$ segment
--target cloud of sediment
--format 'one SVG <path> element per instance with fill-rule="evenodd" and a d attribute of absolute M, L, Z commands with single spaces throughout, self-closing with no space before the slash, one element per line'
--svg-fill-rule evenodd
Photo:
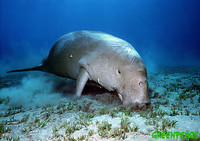
<path fill-rule="evenodd" d="M 55 105 L 66 100 L 56 88 L 57 85 L 63 83 L 63 80 L 60 79 L 53 76 L 46 75 L 42 74 L 32 74 L 34 75 L 29 75 L 23 78 L 20 82 L 20 84 L 11 86 L 12 87 L 4 88 L 0 89 L 0 98 L 5 100 L 8 96 L 10 100 L 8 103 L 4 103 L 3 102 L 4 106 L 0 105 L 2 109 L 7 108 L 11 108 L 18 107 L 22 106 L 26 108 L 33 107 L 31 108 L 37 107 L 50 106 Z"/>

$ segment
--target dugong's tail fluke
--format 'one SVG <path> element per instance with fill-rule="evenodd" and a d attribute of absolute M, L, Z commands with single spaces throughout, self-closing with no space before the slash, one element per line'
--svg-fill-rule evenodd
<path fill-rule="evenodd" d="M 7 73 L 16 72 L 30 71 L 43 71 L 43 66 L 38 66 L 30 68 L 16 70 L 12 70 L 7 72 Z"/>

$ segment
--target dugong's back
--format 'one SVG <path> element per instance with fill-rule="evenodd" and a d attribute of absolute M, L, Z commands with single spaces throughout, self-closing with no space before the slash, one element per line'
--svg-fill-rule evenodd
<path fill-rule="evenodd" d="M 77 32 L 73 32 L 66 34 L 57 40 L 50 51 L 48 58 L 44 61 L 43 66 L 47 65 L 49 70 L 48 71 L 48 72 L 64 77 L 73 78 L 71 79 L 76 79 L 78 74 L 80 62 L 80 60 L 84 58 L 85 60 L 83 61 L 95 61 L 95 58 L 103 52 L 104 54 L 119 55 L 123 55 L 124 53 L 124 59 L 126 59 L 128 52 L 127 47 L 131 49 L 130 50 L 134 49 L 129 43 L 121 39 L 106 33 L 95 31 L 75 31 Z M 135 54 L 139 56 L 136 51 Z M 120 44 L 124 44 L 121 47 Z"/>

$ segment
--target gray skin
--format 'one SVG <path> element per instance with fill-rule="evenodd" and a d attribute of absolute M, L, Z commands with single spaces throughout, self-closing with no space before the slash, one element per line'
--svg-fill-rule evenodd
<path fill-rule="evenodd" d="M 66 34 L 57 40 L 51 49 L 48 57 L 44 59 L 40 65 L 35 67 L 26 69 L 9 71 L 9 72 L 30 71 L 34 70 L 38 70 L 54 74 L 58 76 L 74 79 L 76 79 L 76 95 L 80 97 L 85 85 L 88 81 L 92 81 L 96 83 L 110 91 L 116 91 L 119 97 L 122 101 L 124 105 L 136 103 L 149 103 L 147 75 L 146 68 L 140 56 L 131 44 L 121 39 L 111 35 L 102 32 L 94 31 L 77 31 Z"/>

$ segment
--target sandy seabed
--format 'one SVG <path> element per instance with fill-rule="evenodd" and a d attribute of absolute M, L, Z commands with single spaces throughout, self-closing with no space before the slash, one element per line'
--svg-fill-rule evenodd
<path fill-rule="evenodd" d="M 24 141 L 49 140 L 79 140 L 100 141 L 109 140 L 113 141 L 122 140 L 130 141 L 137 140 L 139 141 L 144 140 L 154 140 L 151 135 L 155 132 L 197 132 L 200 137 L 200 69 L 198 68 L 171 68 L 148 74 L 149 88 L 149 93 L 151 104 L 149 107 L 140 108 L 136 105 L 123 106 L 121 102 L 115 93 L 110 93 L 104 90 L 90 85 L 86 87 L 80 99 L 73 95 L 75 87 L 75 81 L 70 80 L 57 77 L 49 74 L 41 73 L 12 74 L 0 78 L 0 140 L 20 140 Z M 166 139 L 166 135 L 164 139 L 159 138 L 156 140 L 173 140 L 175 139 Z M 176 140 L 189 140 L 178 137 Z M 199 136 L 196 140 L 200 140 Z"/>

